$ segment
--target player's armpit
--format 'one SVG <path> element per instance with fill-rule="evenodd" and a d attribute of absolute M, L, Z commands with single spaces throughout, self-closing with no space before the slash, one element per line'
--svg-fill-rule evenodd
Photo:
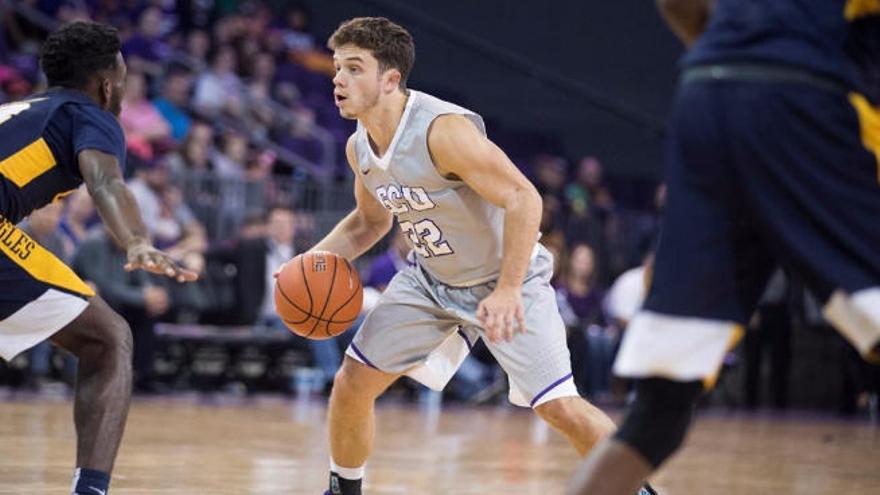
<path fill-rule="evenodd" d="M 428 147 L 434 163 L 441 175 L 458 177 L 482 197 L 496 206 L 507 209 L 510 205 L 520 200 L 519 195 L 524 193 L 535 197 L 540 205 L 540 200 L 534 187 L 516 167 L 501 149 L 481 133 L 472 122 L 462 115 L 448 114 L 436 118 L 428 134 Z"/>

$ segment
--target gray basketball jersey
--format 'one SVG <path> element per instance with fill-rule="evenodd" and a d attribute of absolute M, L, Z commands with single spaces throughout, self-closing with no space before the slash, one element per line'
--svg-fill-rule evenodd
<path fill-rule="evenodd" d="M 370 144 L 367 130 L 359 123 L 355 136 L 355 151 L 360 178 L 377 200 L 395 215 L 420 264 L 434 279 L 451 286 L 471 286 L 497 278 L 501 267 L 504 211 L 485 200 L 462 181 L 448 179 L 438 174 L 429 152 L 427 142 L 428 130 L 436 117 L 446 114 L 460 114 L 471 120 L 485 136 L 485 128 L 482 118 L 476 113 L 421 92 L 409 90 L 409 97 L 403 114 L 389 148 L 381 158 L 376 156 Z"/>

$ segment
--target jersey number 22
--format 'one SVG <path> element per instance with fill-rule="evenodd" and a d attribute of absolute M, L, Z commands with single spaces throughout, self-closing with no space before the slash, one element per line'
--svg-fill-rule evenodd
<path fill-rule="evenodd" d="M 442 233 L 438 226 L 430 219 L 425 219 L 414 224 L 408 221 L 404 221 L 400 222 L 400 227 L 407 235 L 416 253 L 424 257 L 429 257 L 442 256 L 455 253 L 446 241 L 442 239 Z"/>

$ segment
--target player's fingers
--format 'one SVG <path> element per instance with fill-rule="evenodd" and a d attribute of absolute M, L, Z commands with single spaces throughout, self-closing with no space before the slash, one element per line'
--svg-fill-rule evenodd
<path fill-rule="evenodd" d="M 191 270 L 181 268 L 175 279 L 179 282 L 191 282 L 196 281 L 199 277 L 198 273 Z"/>
<path fill-rule="evenodd" d="M 479 322 L 485 327 L 487 324 L 486 315 L 487 317 L 485 304 L 481 301 L 478 305 L 476 315 Z"/>
<path fill-rule="evenodd" d="M 519 331 L 522 333 L 526 333 L 526 322 L 522 306 L 518 306 L 516 310 L 515 316 L 517 321 Z"/>
<path fill-rule="evenodd" d="M 515 318 L 514 314 L 506 312 L 503 317 L 504 323 L 504 329 L 505 337 L 507 341 L 512 341 L 515 334 Z"/>
<path fill-rule="evenodd" d="M 275 278 L 277 279 L 281 272 L 284 268 L 286 264 L 287 263 L 282 263 L 273 273 L 273 278 Z"/>
<path fill-rule="evenodd" d="M 486 328 L 486 337 L 488 341 L 494 344 L 499 342 L 500 338 L 497 331 L 494 328 L 490 329 L 491 328 Z"/>
<path fill-rule="evenodd" d="M 496 331 L 491 313 L 488 312 L 484 306 L 481 313 L 478 314 L 479 319 L 483 326 L 489 341 L 494 343 L 497 338 Z"/>

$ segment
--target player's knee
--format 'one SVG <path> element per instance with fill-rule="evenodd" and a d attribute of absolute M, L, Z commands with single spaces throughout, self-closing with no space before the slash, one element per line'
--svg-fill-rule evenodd
<path fill-rule="evenodd" d="M 89 336 L 81 339 L 79 344 L 73 351 L 79 359 L 92 360 L 100 360 L 109 364 L 114 363 L 122 363 L 127 366 L 131 361 L 133 349 L 133 339 L 130 327 L 122 317 L 114 312 L 107 311 L 106 316 L 102 317 Z"/>
<path fill-rule="evenodd" d="M 566 431 L 583 423 L 583 408 L 577 403 L 584 400 L 578 397 L 562 397 L 547 402 L 536 407 L 535 411 L 542 419 L 555 428 L 559 430 Z"/>
<path fill-rule="evenodd" d="M 657 467 L 677 450 L 683 442 L 693 414 L 694 405 L 702 390 L 702 381 L 678 382 L 659 378 L 637 379 L 636 388 L 636 399 L 623 424 L 614 437 L 638 451 L 652 466 Z"/>
<path fill-rule="evenodd" d="M 372 391 L 375 389 L 371 375 L 378 372 L 350 358 L 346 357 L 343 361 L 342 365 L 334 377 L 333 390 L 334 395 L 341 398 L 345 398 L 371 396 L 379 396 Z"/>

